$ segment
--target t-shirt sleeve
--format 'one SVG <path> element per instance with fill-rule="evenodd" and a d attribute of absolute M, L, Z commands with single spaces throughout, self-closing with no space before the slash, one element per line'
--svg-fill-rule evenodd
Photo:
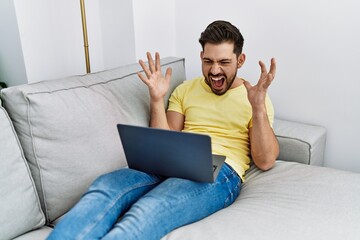
<path fill-rule="evenodd" d="M 183 104 L 183 98 L 184 94 L 182 90 L 183 90 L 182 85 L 179 85 L 173 92 L 171 95 L 169 99 L 168 108 L 167 110 L 170 111 L 174 111 L 184 115 Z"/>

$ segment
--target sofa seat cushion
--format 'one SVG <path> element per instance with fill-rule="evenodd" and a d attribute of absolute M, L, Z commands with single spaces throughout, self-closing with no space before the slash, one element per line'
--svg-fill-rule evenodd
<path fill-rule="evenodd" d="M 53 229 L 53 228 L 46 226 L 43 227 L 24 234 L 12 240 L 39 240 L 46 239 L 49 234 L 50 234 Z"/>
<path fill-rule="evenodd" d="M 163 240 L 190 239 L 249 239 L 254 240 L 269 239 L 286 240 L 290 239 L 309 240 L 325 239 L 329 240 L 346 239 L 351 240 L 359 239 L 360 233 L 359 225 L 360 221 L 360 174 L 342 171 L 323 167 L 313 166 L 290 162 L 277 161 L 275 167 L 264 173 L 253 166 L 246 174 L 246 181 L 243 186 L 239 197 L 231 206 L 214 214 L 203 220 L 178 229 L 165 236 Z"/>
<path fill-rule="evenodd" d="M 0 143 L 1 143 L 0 158 L 0 239 L 11 239 L 26 232 L 44 225 L 45 221 L 44 215 L 41 209 L 40 204 L 32 177 L 31 177 L 28 165 L 24 157 L 23 152 L 12 124 L 4 108 L 0 107 Z"/>

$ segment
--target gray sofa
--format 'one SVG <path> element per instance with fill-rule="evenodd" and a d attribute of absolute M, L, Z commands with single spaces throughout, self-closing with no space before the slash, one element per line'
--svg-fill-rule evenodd
<path fill-rule="evenodd" d="M 125 158 L 116 128 L 116 123 L 124 123 L 147 126 L 149 121 L 149 99 L 147 87 L 136 77 L 136 72 L 140 70 L 138 63 L 97 73 L 48 81 L 2 89 L 1 93 L 0 124 L 0 205 L 1 209 L 0 222 L 0 239 L 37 240 L 45 239 L 59 220 L 78 200 L 94 179 L 101 174 L 126 166 Z M 246 179 L 240 195 L 233 205 L 200 221 L 175 230 L 163 238 L 167 240 L 184 239 L 354 239 L 360 239 L 360 174 L 321 167 L 323 163 L 326 132 L 323 127 L 275 119 L 274 128 L 280 144 L 280 155 L 275 167 L 265 173 L 253 166 L 246 172 Z M 185 79 L 184 59 L 176 58 L 166 58 L 161 60 L 164 67 L 173 67 L 172 90 Z"/>

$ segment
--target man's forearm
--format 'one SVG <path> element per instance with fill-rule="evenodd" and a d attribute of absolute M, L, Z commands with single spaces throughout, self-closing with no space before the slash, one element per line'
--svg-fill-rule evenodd
<path fill-rule="evenodd" d="M 164 100 L 162 99 L 160 100 L 156 100 L 158 101 L 151 100 L 150 105 L 150 126 L 156 128 L 166 129 L 170 129 L 168 124 L 166 114 Z"/>
<path fill-rule="evenodd" d="M 251 152 L 252 158 L 254 162 L 259 168 L 263 170 L 267 170 L 271 168 L 275 162 L 276 159 L 279 153 L 279 148 L 277 140 L 275 135 L 270 125 L 266 111 L 258 111 L 253 113 L 252 126 L 250 136 Z"/>

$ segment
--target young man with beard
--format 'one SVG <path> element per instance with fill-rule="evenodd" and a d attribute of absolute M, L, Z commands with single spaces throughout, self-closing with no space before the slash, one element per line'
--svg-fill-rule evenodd
<path fill-rule="evenodd" d="M 169 108 L 165 110 L 164 97 L 168 91 L 171 78 L 171 68 L 167 69 L 164 77 L 161 71 L 160 57 L 157 52 L 154 61 L 150 53 L 147 54 L 149 66 L 139 60 L 145 74 L 139 73 L 139 78 L 148 86 L 150 95 L 151 119 L 150 126 L 152 127 L 207 134 L 211 137 L 213 153 L 226 156 L 226 161 L 214 183 L 200 183 L 178 178 L 165 178 L 140 172 L 130 169 L 122 169 L 99 177 L 80 201 L 55 228 L 49 239 L 159 239 L 176 228 L 199 220 L 232 204 L 239 194 L 244 175 L 250 164 L 250 156 L 257 167 L 263 170 L 268 170 L 273 166 L 279 151 L 279 147 L 271 126 L 273 119 L 273 107 L 267 95 L 267 90 L 275 76 L 276 66 L 275 60 L 271 59 L 270 71 L 267 71 L 265 64 L 260 61 L 261 74 L 258 83 L 254 86 L 237 75 L 237 70 L 245 63 L 245 56 L 242 52 L 244 39 L 238 29 L 229 22 L 215 21 L 206 28 L 199 40 L 202 47 L 201 57 L 203 77 L 186 81 L 175 89 L 169 100 Z M 122 220 L 117 222 L 120 215 Z"/>

